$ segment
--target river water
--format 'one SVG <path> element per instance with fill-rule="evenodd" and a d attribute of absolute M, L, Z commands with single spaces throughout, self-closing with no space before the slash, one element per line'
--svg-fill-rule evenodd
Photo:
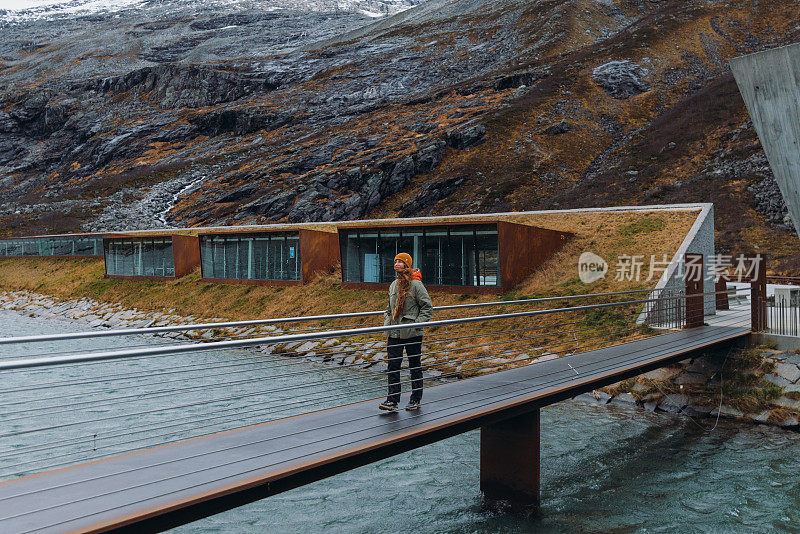
<path fill-rule="evenodd" d="M 694 421 L 685 417 L 650 413 L 639 409 L 573 400 L 542 409 L 541 455 L 542 459 L 541 514 L 529 518 L 487 510 L 482 504 L 478 486 L 479 458 L 479 433 L 471 432 L 175 529 L 180 533 L 321 532 L 669 532 L 800 532 L 800 434 L 769 427 L 739 425 L 724 421 Z M 43 321 L 0 310 L 0 332 L 5 336 L 78 330 L 74 324 L 52 320 Z M 369 375 L 335 369 L 331 371 L 369 388 L 381 383 Z M 47 380 L 61 380 L 76 373 L 75 366 L 47 376 Z M 82 341 L 80 349 L 108 346 L 109 341 Z M 139 371 L 162 364 L 146 358 L 135 365 Z M 334 385 L 314 387 L 320 398 L 337 389 Z M 54 461 L 45 457 L 27 468 L 33 471 Z M 295 361 L 298 369 L 318 370 L 316 364 Z M 7 348 L 2 353 L 3 359 L 23 356 Z M 142 344 L 164 344 L 164 340 L 146 340 Z M 253 355 L 240 350 L 243 361 Z M 194 408 L 188 415 L 203 417 Z M 136 424 L 151 424 L 146 418 Z M 178 432 L 168 439 L 181 438 Z M 169 401 L 180 403 L 180 396 Z"/>

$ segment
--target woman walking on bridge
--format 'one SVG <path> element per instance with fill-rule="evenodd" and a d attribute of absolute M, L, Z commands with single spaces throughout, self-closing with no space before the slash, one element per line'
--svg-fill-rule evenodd
<path fill-rule="evenodd" d="M 421 281 L 420 269 L 412 269 L 413 263 L 412 257 L 406 253 L 398 253 L 394 261 L 394 269 L 398 278 L 389 286 L 388 305 L 384 313 L 384 325 L 412 324 L 426 322 L 431 318 L 433 310 L 432 302 L 428 293 Z M 411 399 L 405 410 L 415 410 L 419 409 L 422 396 L 423 380 L 421 361 L 421 348 L 423 329 L 411 327 L 389 331 L 387 347 L 388 365 L 388 399 L 379 405 L 380 410 L 398 411 L 401 390 L 400 379 L 400 371 L 404 347 L 408 358 L 412 385 Z"/>

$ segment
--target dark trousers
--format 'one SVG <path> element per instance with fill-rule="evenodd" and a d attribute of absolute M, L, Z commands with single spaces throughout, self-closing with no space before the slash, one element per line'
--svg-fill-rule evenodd
<path fill-rule="evenodd" d="M 411 400 L 419 402 L 422 398 L 423 384 L 423 376 L 421 364 L 421 349 L 422 335 L 405 339 L 389 337 L 387 345 L 388 365 L 388 401 L 399 403 L 401 391 L 400 376 L 400 370 L 403 358 L 403 349 L 405 348 L 409 363 L 412 385 L 412 391 Z"/>

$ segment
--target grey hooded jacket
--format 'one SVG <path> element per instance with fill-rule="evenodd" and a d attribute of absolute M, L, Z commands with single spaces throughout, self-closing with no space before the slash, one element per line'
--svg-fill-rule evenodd
<path fill-rule="evenodd" d="M 384 326 L 402 324 L 422 323 L 431 319 L 433 312 L 433 306 L 429 294 L 420 280 L 412 279 L 409 288 L 403 311 L 398 320 L 393 320 L 393 313 L 399 297 L 398 283 L 396 279 L 389 287 L 388 306 L 384 313 Z M 423 328 L 408 328 L 389 331 L 388 336 L 394 338 L 405 339 L 423 335 Z"/>

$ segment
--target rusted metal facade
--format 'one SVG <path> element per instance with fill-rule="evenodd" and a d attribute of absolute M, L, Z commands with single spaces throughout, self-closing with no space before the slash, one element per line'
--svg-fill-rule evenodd
<path fill-rule="evenodd" d="M 300 229 L 300 251 L 303 258 L 302 267 L 302 283 L 309 283 L 315 276 L 333 272 L 340 263 L 338 233 Z"/>

